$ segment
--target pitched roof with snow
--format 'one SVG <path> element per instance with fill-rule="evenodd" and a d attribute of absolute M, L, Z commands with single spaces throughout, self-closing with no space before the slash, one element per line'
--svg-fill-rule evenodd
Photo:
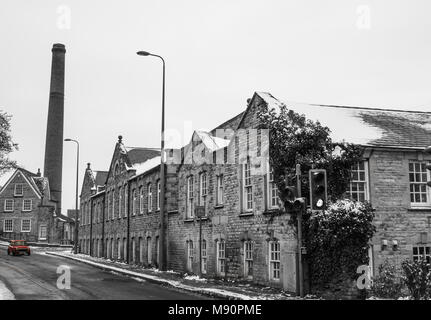
<path fill-rule="evenodd" d="M 283 104 L 288 108 L 298 113 L 303 114 L 310 120 L 317 121 L 331 130 L 331 136 L 333 140 L 338 142 L 343 140 L 347 142 L 366 146 L 399 148 L 422 149 L 431 144 L 431 112 L 395 110 L 372 108 L 328 105 L 299 103 L 288 101 L 283 102 L 273 97 L 270 93 L 262 92 L 256 92 L 257 95 L 265 101 L 269 108 L 273 108 L 277 112 Z"/>
<path fill-rule="evenodd" d="M 202 141 L 202 142 L 210 151 L 214 151 L 228 146 L 230 141 L 231 140 L 224 139 L 214 136 L 213 137 L 210 133 L 203 131 L 195 131 L 196 136 L 194 137 L 198 137 L 198 139 Z"/>
<path fill-rule="evenodd" d="M 143 162 L 133 164 L 133 169 L 136 170 L 135 175 L 136 176 L 140 175 L 153 169 L 157 167 L 161 164 L 161 158 L 160 156 L 156 156 Z"/>
<path fill-rule="evenodd" d="M 132 147 L 123 147 L 123 152 L 126 156 L 126 160 L 127 166 L 132 169 L 135 164 L 142 163 L 155 157 L 160 156 L 160 149 L 156 148 L 152 148 Z"/>

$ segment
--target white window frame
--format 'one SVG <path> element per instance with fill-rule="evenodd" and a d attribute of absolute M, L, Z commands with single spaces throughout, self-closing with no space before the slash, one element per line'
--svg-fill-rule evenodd
<path fill-rule="evenodd" d="M 217 274 L 221 276 L 225 276 L 226 270 L 226 241 L 223 239 L 217 241 L 216 256 L 216 266 Z"/>
<path fill-rule="evenodd" d="M 14 200 L 12 199 L 5 199 L 4 206 L 4 211 L 7 212 L 13 212 L 14 210 Z M 11 209 L 8 209 L 8 202 L 11 203 Z"/>
<path fill-rule="evenodd" d="M 136 188 L 134 188 L 132 192 L 133 201 L 132 204 L 132 216 L 135 216 L 136 214 L 136 209 L 137 195 Z"/>
<path fill-rule="evenodd" d="M 208 180 L 206 171 L 199 174 L 199 204 L 200 206 L 204 206 L 206 204 L 206 200 L 208 192 Z"/>
<path fill-rule="evenodd" d="M 243 175 L 242 173 L 243 179 L 242 177 L 243 199 L 243 211 L 246 212 L 252 212 L 253 210 L 253 188 L 251 172 L 251 163 L 248 161 L 242 165 Z M 249 199 L 249 195 L 250 197 L 252 199 Z M 251 203 L 251 208 L 250 206 Z"/>
<path fill-rule="evenodd" d="M 348 191 L 345 193 L 348 195 L 349 199 L 354 200 L 353 198 L 353 194 L 357 194 L 357 201 L 361 201 L 359 199 L 359 194 L 362 193 L 364 194 L 364 201 L 369 201 L 370 199 L 369 186 L 369 164 L 367 160 L 362 160 L 357 163 L 351 168 L 351 175 L 353 176 L 353 172 L 356 172 L 358 176 L 358 179 L 354 179 L 352 177 L 348 187 Z M 360 184 L 364 184 L 364 191 L 362 192 L 358 190 Z M 362 170 L 361 171 L 359 167 L 360 163 L 364 163 L 364 169 Z M 363 171 L 364 175 L 364 180 L 360 179 L 360 175 Z M 356 185 L 356 189 L 354 192 L 353 188 L 353 185 Z"/>
<path fill-rule="evenodd" d="M 253 257 L 254 249 L 254 245 L 253 241 L 247 240 L 249 241 L 244 241 L 244 248 L 243 246 L 244 254 L 244 276 L 249 279 L 253 279 L 253 273 L 254 261 Z M 251 275 L 250 272 L 250 264 L 251 266 Z"/>
<path fill-rule="evenodd" d="M 223 205 L 224 203 L 224 178 L 223 174 L 221 174 L 217 176 L 216 196 L 216 204 L 219 205 Z"/>
<path fill-rule="evenodd" d="M 110 205 L 110 198 L 111 196 L 109 191 L 108 190 L 106 194 L 107 198 L 106 200 L 107 206 L 107 220 L 111 219 L 110 218 L 110 214 L 111 210 Z"/>
<path fill-rule="evenodd" d="M 123 190 L 121 186 L 118 189 L 119 196 L 118 199 L 118 208 L 119 206 L 118 218 L 121 218 L 122 216 L 122 199 L 123 201 L 122 192 Z"/>
<path fill-rule="evenodd" d="M 14 226 L 14 219 L 4 219 L 3 224 L 3 230 L 5 233 L 9 233 L 13 232 Z M 11 222 L 10 227 L 12 228 L 6 228 L 6 222 Z M 9 224 L 8 225 L 9 227 Z"/>
<path fill-rule="evenodd" d="M 32 199 L 23 199 L 22 206 L 22 211 L 27 212 L 33 211 L 32 210 Z M 26 209 L 25 203 L 27 202 L 27 203 L 29 202 L 30 203 L 29 208 L 30 209 Z"/>
<path fill-rule="evenodd" d="M 111 219 L 114 220 L 115 218 L 115 189 L 113 189 L 112 192 L 112 214 Z"/>
<path fill-rule="evenodd" d="M 267 187 L 268 193 L 267 197 L 268 201 L 267 205 L 269 209 L 274 209 L 279 208 L 279 202 L 278 189 L 276 184 L 274 181 L 273 169 L 271 165 L 269 163 L 268 166 L 268 179 Z M 275 203 L 274 205 L 274 201 L 275 199 Z"/>
<path fill-rule="evenodd" d="M 187 181 L 186 188 L 187 186 L 186 195 L 186 217 L 187 219 L 191 219 L 194 218 L 193 206 L 194 190 L 194 186 L 193 175 L 191 175 L 187 177 Z"/>
<path fill-rule="evenodd" d="M 158 180 L 157 183 L 157 210 L 160 210 L 160 204 L 161 198 L 160 200 L 161 194 L 161 187 L 160 180 Z"/>
<path fill-rule="evenodd" d="M 151 265 L 152 261 L 152 246 L 151 237 L 147 237 L 147 264 L 150 265 Z"/>
<path fill-rule="evenodd" d="M 151 182 L 147 184 L 147 203 L 148 207 L 147 210 L 148 212 L 152 212 L 153 201 L 152 196 L 152 184 Z"/>
<path fill-rule="evenodd" d="M 48 229 L 47 225 L 40 225 L 39 228 L 39 234 L 38 236 L 39 240 L 46 240 L 48 235 Z M 45 235 L 46 236 L 42 237 L 42 231 L 43 227 L 45 231 Z"/>
<path fill-rule="evenodd" d="M 201 245 L 201 255 L 202 259 L 201 264 L 202 264 L 201 269 L 203 274 L 206 274 L 207 272 L 208 253 L 207 243 L 208 242 L 204 239 L 203 238 Z"/>
<path fill-rule="evenodd" d="M 426 259 L 429 264 L 431 260 L 431 248 L 430 244 L 415 244 L 412 249 L 412 260 L 415 261 L 423 259 Z M 420 250 L 421 248 L 423 252 L 421 253 L 420 254 Z M 417 252 L 415 254 L 415 248 Z"/>
<path fill-rule="evenodd" d="M 160 241 L 159 236 L 156 236 L 155 246 L 156 258 L 155 256 L 155 261 L 159 266 L 160 252 Z"/>
<path fill-rule="evenodd" d="M 139 190 L 139 210 L 140 214 L 143 214 L 144 210 L 144 188 L 142 185 Z"/>
<path fill-rule="evenodd" d="M 273 241 L 269 241 L 268 245 L 269 245 L 268 249 L 269 267 L 269 277 L 270 281 L 274 281 L 279 282 L 281 278 L 281 246 L 280 242 L 276 240 L 271 240 Z"/>
<path fill-rule="evenodd" d="M 190 241 L 187 241 L 187 269 L 189 272 L 193 272 L 194 251 L 194 244 L 192 240 L 188 240 Z"/>
<path fill-rule="evenodd" d="M 121 260 L 121 255 L 122 251 L 121 248 L 122 240 L 121 238 L 117 238 L 117 260 Z"/>
<path fill-rule="evenodd" d="M 22 219 L 21 222 L 21 232 L 31 232 L 31 219 Z M 24 227 L 24 221 L 29 221 L 28 230 L 24 230 L 23 225 Z"/>
<path fill-rule="evenodd" d="M 415 163 L 419 163 L 421 167 L 422 165 L 427 166 L 425 165 L 431 162 L 424 160 L 425 161 L 411 160 L 409 162 L 408 174 L 409 172 L 409 189 L 410 203 L 411 207 L 426 207 L 431 206 L 431 188 L 426 185 L 427 181 L 431 180 L 431 176 L 429 171 L 425 167 L 425 172 L 421 171 L 417 173 L 415 169 Z M 410 187 L 414 184 L 425 185 L 425 192 L 419 191 L 419 195 L 420 194 L 425 194 L 426 196 L 426 202 L 412 202 L 411 199 L 412 192 Z M 410 176 L 412 175 L 410 174 L 419 174 L 421 178 L 421 180 L 423 180 L 423 176 L 425 173 L 425 181 L 411 181 Z M 410 164 L 413 164 L 413 171 L 410 170 Z M 413 194 L 417 194 L 418 192 L 413 191 Z"/>
<path fill-rule="evenodd" d="M 24 187 L 22 183 L 18 183 L 14 185 L 14 196 L 23 196 L 24 192 Z M 17 186 L 20 186 L 21 188 L 21 193 L 17 193 Z"/>
<path fill-rule="evenodd" d="M 124 217 L 127 217 L 128 213 L 128 186 L 126 185 L 125 184 L 123 188 L 124 192 Z"/>

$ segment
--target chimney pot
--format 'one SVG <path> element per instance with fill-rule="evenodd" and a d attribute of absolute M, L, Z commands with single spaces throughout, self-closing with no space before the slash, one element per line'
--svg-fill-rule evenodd
<path fill-rule="evenodd" d="M 90 168 L 91 164 L 89 163 L 87 163 L 87 169 L 92 169 Z"/>
<path fill-rule="evenodd" d="M 122 143 L 122 137 L 123 139 L 122 135 L 119 135 L 118 138 L 118 142 L 121 143 Z"/>
<path fill-rule="evenodd" d="M 61 52 L 65 53 L 66 51 L 65 46 L 64 44 L 56 43 L 54 44 L 53 45 L 52 52 L 56 51 L 57 52 Z"/>
<path fill-rule="evenodd" d="M 37 176 L 40 177 L 41 176 L 41 172 L 39 167 L 38 169 Z"/>

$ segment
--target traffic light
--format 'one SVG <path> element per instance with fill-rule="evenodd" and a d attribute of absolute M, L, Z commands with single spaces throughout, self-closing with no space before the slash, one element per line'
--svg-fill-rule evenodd
<path fill-rule="evenodd" d="M 431 146 L 427 146 L 429 147 L 425 148 L 424 152 L 431 155 Z M 427 166 L 426 164 L 426 169 L 428 169 L 431 173 L 431 162 L 428 162 Z M 427 181 L 427 186 L 431 188 L 431 180 L 429 181 Z"/>
<path fill-rule="evenodd" d="M 326 169 L 312 169 L 309 171 L 310 193 L 310 204 L 312 210 L 325 210 L 327 203 L 327 184 Z"/>

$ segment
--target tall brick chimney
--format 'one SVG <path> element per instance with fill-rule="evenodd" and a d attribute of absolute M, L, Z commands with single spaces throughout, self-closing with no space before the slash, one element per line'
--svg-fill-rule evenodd
<path fill-rule="evenodd" d="M 53 200 L 57 201 L 57 213 L 61 213 L 62 174 L 63 146 L 63 133 L 64 111 L 64 92 L 65 70 L 65 46 L 62 44 L 54 44 L 52 50 L 52 56 L 51 77 L 49 103 L 46 138 L 44 166 L 44 176 L 49 179 L 50 189 Z"/>

